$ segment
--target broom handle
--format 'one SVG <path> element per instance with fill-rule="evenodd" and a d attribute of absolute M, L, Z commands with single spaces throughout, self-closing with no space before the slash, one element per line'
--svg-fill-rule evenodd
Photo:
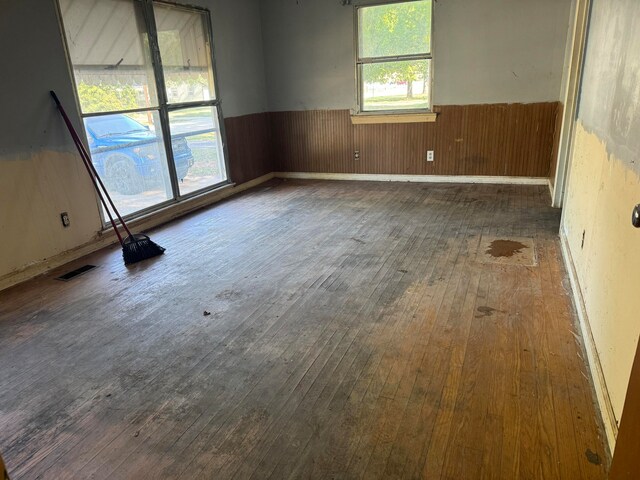
<path fill-rule="evenodd" d="M 87 166 L 86 161 L 82 153 L 80 146 L 74 138 L 74 142 L 78 150 L 83 161 L 83 163 L 88 172 L 93 184 L 95 189 L 104 208 L 109 218 L 111 224 L 121 245 L 125 245 L 121 234 L 118 229 L 114 219 L 102 194 L 99 187 L 97 182 L 91 173 L 91 170 Z"/>
<path fill-rule="evenodd" d="M 110 205 L 127 234 L 131 237 L 133 236 L 117 209 L 106 188 L 95 168 L 86 149 L 83 144 L 54 91 L 50 91 L 51 96 L 52 96 L 79 151 L 82 157 L 86 167 L 91 177 L 96 179 L 100 185 Z M 101 196 L 100 190 L 98 193 Z"/>
<path fill-rule="evenodd" d="M 73 130 L 69 130 L 85 167 L 90 177 L 97 194 L 109 218 L 111 224 L 121 245 L 124 245 L 123 239 L 118 229 L 114 219 L 102 194 L 98 184 L 89 167 L 85 158 L 83 149 L 80 140 Z M 57 99 L 54 92 L 50 92 L 56 101 Z M 63 118 L 65 118 L 65 123 L 68 120 L 63 113 Z M 60 108 L 63 108 L 57 103 Z"/>
<path fill-rule="evenodd" d="M 90 159 L 89 155 L 80 138 L 67 115 L 57 96 L 54 91 L 49 91 L 54 100 L 61 114 L 70 133 L 73 138 L 80 153 L 84 163 L 91 177 L 96 179 L 102 188 L 102 190 L 115 214 L 123 227 L 129 236 L 133 236 L 118 211 L 107 190 Z M 97 188 L 99 196 L 101 196 L 101 192 Z M 109 212 L 108 208 L 105 209 Z"/>

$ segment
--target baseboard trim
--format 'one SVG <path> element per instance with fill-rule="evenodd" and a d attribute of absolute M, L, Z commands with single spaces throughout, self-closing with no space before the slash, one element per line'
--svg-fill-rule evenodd
<path fill-rule="evenodd" d="M 273 171 L 260 177 L 238 185 L 230 184 L 213 191 L 164 208 L 126 223 L 136 232 L 145 231 L 157 227 L 179 217 L 214 204 L 229 197 L 242 192 L 274 178 Z M 71 249 L 29 265 L 18 271 L 12 272 L 0 278 L 0 291 L 11 287 L 35 277 L 46 273 L 53 269 L 92 253 L 117 242 L 117 238 L 110 228 L 97 233 L 95 237 L 90 241 Z"/>
<path fill-rule="evenodd" d="M 273 177 L 288 179 L 340 180 L 372 181 L 389 182 L 443 183 L 499 184 L 526 185 L 548 185 L 549 179 L 542 177 L 515 177 L 501 176 L 431 175 L 378 174 L 333 173 L 305 172 L 275 172 Z"/>
<path fill-rule="evenodd" d="M 595 390 L 598 405 L 605 429 L 606 439 L 611 453 L 613 454 L 619 427 L 616 422 L 613 408 L 606 384 L 606 382 L 593 336 L 586 308 L 566 235 L 561 229 L 560 235 L 562 256 L 568 273 L 572 292 L 572 297 L 578 317 L 587 357 L 588 364 Z"/>

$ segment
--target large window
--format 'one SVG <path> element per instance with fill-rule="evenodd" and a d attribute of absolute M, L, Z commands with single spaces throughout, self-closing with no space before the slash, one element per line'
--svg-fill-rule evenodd
<path fill-rule="evenodd" d="M 358 113 L 371 113 L 429 111 L 431 107 L 432 35 L 432 0 L 414 0 L 380 5 L 356 7 L 357 27 L 357 49 Z"/>
<path fill-rule="evenodd" d="M 204 10 L 183 7 L 147 0 L 59 0 L 60 8 L 81 111 L 93 163 L 122 213 L 130 217 L 225 183 L 228 179 L 223 149 L 222 118 L 215 85 L 209 13 Z"/>

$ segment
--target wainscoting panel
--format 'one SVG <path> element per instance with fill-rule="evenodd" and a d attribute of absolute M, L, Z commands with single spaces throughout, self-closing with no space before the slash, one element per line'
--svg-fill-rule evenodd
<path fill-rule="evenodd" d="M 241 184 L 271 172 L 274 170 L 270 148 L 269 119 L 269 113 L 257 113 L 225 119 L 225 126 L 229 159 L 231 180 L 237 184 Z"/>
<path fill-rule="evenodd" d="M 273 155 L 274 163 L 277 171 L 288 171 L 297 172 L 304 171 L 342 173 L 351 173 L 358 172 L 357 168 L 358 164 L 354 159 L 354 128 L 351 122 L 348 110 L 313 110 L 309 111 L 276 112 L 270 113 Z"/>
<path fill-rule="evenodd" d="M 285 172 L 362 173 L 375 174 L 524 176 L 529 177 L 548 177 L 554 148 L 559 102 L 529 104 L 503 104 L 448 106 L 438 106 L 433 109 L 439 113 L 436 123 L 352 125 L 349 110 L 277 112 L 270 114 L 272 156 L 275 170 Z M 426 150 L 435 150 L 435 162 L 426 162 Z M 355 158 L 355 151 L 359 151 L 359 159 Z"/>
<path fill-rule="evenodd" d="M 556 118 L 554 136 L 554 141 L 551 160 L 549 172 L 549 179 L 553 187 L 555 187 L 555 178 L 557 169 L 559 150 L 559 146 L 562 127 L 563 116 L 564 112 L 564 108 L 563 103 L 559 102 L 556 114 Z"/>

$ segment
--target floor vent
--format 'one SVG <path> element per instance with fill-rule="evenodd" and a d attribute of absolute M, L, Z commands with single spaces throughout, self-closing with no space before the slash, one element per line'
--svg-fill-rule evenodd
<path fill-rule="evenodd" d="M 85 265 L 83 266 L 78 268 L 59 277 L 56 278 L 59 280 L 64 281 L 68 281 L 89 271 L 97 267 L 94 265 Z"/>

